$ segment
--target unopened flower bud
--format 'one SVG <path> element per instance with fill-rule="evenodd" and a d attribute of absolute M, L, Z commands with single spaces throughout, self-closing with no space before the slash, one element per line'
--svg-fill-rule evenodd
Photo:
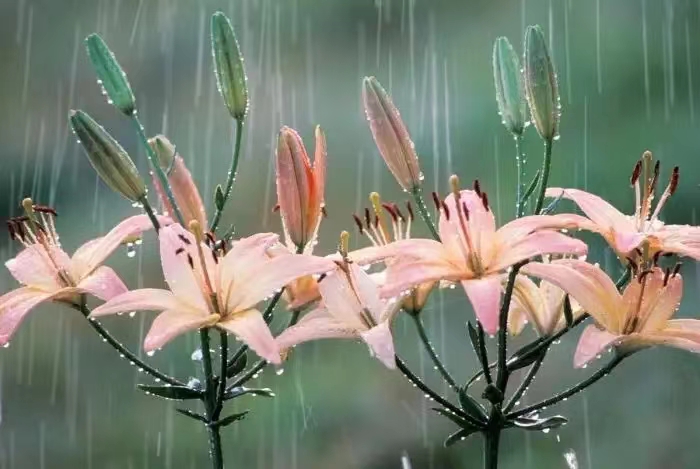
<path fill-rule="evenodd" d="M 421 184 L 422 176 L 417 155 L 415 151 L 414 145 L 397 109 L 392 102 L 388 94 L 374 77 L 365 77 L 363 83 L 363 100 L 365 112 L 376 144 L 382 157 L 397 181 L 405 191 L 414 192 Z"/>
<path fill-rule="evenodd" d="M 92 34 L 85 39 L 89 58 L 98 77 L 98 82 L 107 96 L 110 103 L 116 107 L 123 113 L 130 117 L 134 112 L 135 108 L 135 99 L 126 75 L 116 59 L 114 55 L 100 36 L 96 34 Z"/>
<path fill-rule="evenodd" d="M 529 26 L 526 33 L 525 43 L 524 78 L 526 96 L 529 106 L 534 125 L 542 138 L 549 141 L 553 140 L 557 134 L 560 114 L 558 84 L 554 68 L 549 54 L 546 40 L 541 28 L 537 26 Z"/>
<path fill-rule="evenodd" d="M 402 303 L 402 307 L 404 311 L 413 316 L 419 315 L 425 306 L 430 295 L 437 283 L 438 282 L 427 282 L 418 285 L 412 289 L 411 288 L 410 294 L 403 298 Z"/>
<path fill-rule="evenodd" d="M 525 99 L 523 82 L 519 59 L 508 39 L 504 37 L 499 37 L 494 44 L 493 57 L 494 78 L 499 111 L 503 123 L 510 132 L 517 135 L 522 135 L 527 119 L 527 107 Z"/>
<path fill-rule="evenodd" d="M 190 172 L 187 168 L 183 159 L 177 152 L 175 147 L 165 136 L 159 135 L 147 141 L 156 155 L 161 168 L 165 171 L 173 195 L 186 225 L 195 220 L 202 226 L 207 225 L 204 205 Z M 153 183 L 164 211 L 173 214 L 173 209 L 163 188 L 158 178 L 153 175 Z"/>
<path fill-rule="evenodd" d="M 111 135 L 88 115 L 82 111 L 70 111 L 70 122 L 73 129 L 85 151 L 93 167 L 104 182 L 113 190 L 134 202 L 141 200 L 146 194 L 146 188 L 135 165 L 127 153 Z"/>
<path fill-rule="evenodd" d="M 211 39 L 215 73 L 219 91 L 232 117 L 240 121 L 244 120 L 248 107 L 248 99 L 247 80 L 240 48 L 230 21 L 222 12 L 217 12 L 212 16 L 211 25 Z"/>

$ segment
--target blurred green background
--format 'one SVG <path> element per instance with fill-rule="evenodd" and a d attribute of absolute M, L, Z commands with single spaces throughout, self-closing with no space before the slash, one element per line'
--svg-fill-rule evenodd
<path fill-rule="evenodd" d="M 446 191 L 446 177 L 454 171 L 466 181 L 479 177 L 503 222 L 513 211 L 514 158 L 512 141 L 498 119 L 492 79 L 491 52 L 495 37 L 506 34 L 518 48 L 526 24 L 540 23 L 549 35 L 559 75 L 563 109 L 561 136 L 554 149 L 552 184 L 589 188 L 629 212 L 634 202 L 627 182 L 632 165 L 646 148 L 661 157 L 664 180 L 674 165 L 681 166 L 681 187 L 664 212 L 666 222 L 696 223 L 700 166 L 697 103 L 700 98 L 700 5 L 689 0 L 574 1 L 570 0 L 140 0 L 1 0 L 0 7 L 0 219 L 15 215 L 24 195 L 59 209 L 58 228 L 69 251 L 136 211 L 99 182 L 67 127 L 68 109 L 83 108 L 110 130 L 146 171 L 145 159 L 125 118 L 104 102 L 85 56 L 82 39 L 91 32 L 103 34 L 129 75 L 148 134 L 166 133 L 182 152 L 207 198 L 226 177 L 232 141 L 232 124 L 215 88 L 207 34 L 210 15 L 220 8 L 233 19 L 246 59 L 252 103 L 238 182 L 223 224 L 234 223 L 242 236 L 262 230 L 279 231 L 271 166 L 275 136 L 282 123 L 297 128 L 310 144 L 315 124 L 321 124 L 328 136 L 329 168 L 326 199 L 329 216 L 322 226 L 319 253 L 329 253 L 340 230 L 353 228 L 350 214 L 364 206 L 368 191 L 379 190 L 385 199 L 406 199 L 379 158 L 360 110 L 361 77 L 374 74 L 393 94 L 418 148 L 428 188 Z M 175 405 L 149 397 L 134 388 L 136 382 L 151 382 L 100 341 L 79 315 L 60 306 L 43 306 L 30 316 L 6 350 L 0 351 L 0 468 L 208 468 L 205 430 L 173 412 Z M 235 407 L 253 409 L 246 420 L 224 431 L 227 467 L 268 469 L 325 468 L 399 469 L 405 452 L 416 469 L 476 468 L 481 466 L 481 441 L 477 436 L 447 451 L 441 445 L 453 425 L 430 410 L 431 405 L 397 373 L 388 372 L 357 343 L 323 342 L 298 347 L 280 375 L 268 368 L 255 383 L 275 389 L 277 399 L 243 398 Z M 502 447 L 503 469 L 565 468 L 574 453 L 580 468 L 700 468 L 699 431 L 700 358 L 678 350 L 658 349 L 638 354 L 589 391 L 550 410 L 570 417 L 570 424 L 548 434 L 507 432 Z M 455 374 L 465 380 L 477 367 L 467 339 L 465 321 L 474 317 L 460 290 L 438 294 L 423 315 L 438 348 Z M 591 373 L 571 367 L 575 337 L 568 337 L 552 351 L 524 402 L 533 402 Z M 133 260 L 118 251 L 110 261 L 130 287 L 163 285 L 152 234 Z M 189 335 L 164 348 L 151 361 L 185 379 L 198 373 L 198 365 L 189 359 L 196 342 Z M 405 317 L 395 323 L 399 352 L 436 387 L 441 387 Z M 153 316 L 147 313 L 104 320 L 114 333 L 136 349 Z M 698 315 L 698 265 L 685 263 L 686 295 L 679 315 Z M 541 143 L 530 128 L 525 146 L 531 175 L 540 162 Z M 616 261 L 597 240 L 591 256 L 616 272 Z M 12 257 L 18 246 L 2 241 L 2 259 Z M 2 292 L 17 286 L 5 271 L 0 280 Z M 428 235 L 420 225 L 413 235 Z"/>

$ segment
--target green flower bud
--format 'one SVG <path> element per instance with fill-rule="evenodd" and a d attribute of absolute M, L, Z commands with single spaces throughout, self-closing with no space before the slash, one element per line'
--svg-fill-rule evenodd
<path fill-rule="evenodd" d="M 130 117 L 134 113 L 135 107 L 135 99 L 126 75 L 113 54 L 106 44 L 98 34 L 92 34 L 85 39 L 89 58 L 98 77 L 98 82 L 107 96 L 109 103 L 114 105 L 123 113 Z"/>
<path fill-rule="evenodd" d="M 87 114 L 82 111 L 70 111 L 70 123 L 93 167 L 104 182 L 114 191 L 135 202 L 141 200 L 146 194 L 146 187 L 130 157 L 114 138 L 108 134 L 105 130 Z"/>
<path fill-rule="evenodd" d="M 504 37 L 500 37 L 495 41 L 493 53 L 493 66 L 497 100 L 502 122 L 511 133 L 521 135 L 527 122 L 527 107 L 524 95 L 524 89 L 519 59 L 508 39 Z"/>
<path fill-rule="evenodd" d="M 221 12 L 217 12 L 212 16 L 211 25 L 211 39 L 216 79 L 219 91 L 232 117 L 240 121 L 245 118 L 248 108 L 248 93 L 242 55 L 232 26 L 228 18 Z"/>
<path fill-rule="evenodd" d="M 558 86 L 555 71 L 549 54 L 545 37 L 540 26 L 529 26 L 526 33 L 525 44 L 524 77 L 526 95 L 534 125 L 542 138 L 549 141 L 553 140 L 557 136 L 560 115 Z"/>

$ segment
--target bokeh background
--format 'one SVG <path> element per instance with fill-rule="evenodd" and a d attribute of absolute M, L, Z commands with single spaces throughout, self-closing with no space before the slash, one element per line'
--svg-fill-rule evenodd
<path fill-rule="evenodd" d="M 252 103 L 244 143 L 244 160 L 224 225 L 234 223 L 240 235 L 279 229 L 271 170 L 276 132 L 282 124 L 295 126 L 310 143 L 315 123 L 327 130 L 329 153 L 327 208 L 318 253 L 331 252 L 340 230 L 353 228 L 350 214 L 365 205 L 368 191 L 379 190 L 385 199 L 406 199 L 378 157 L 360 107 L 361 77 L 375 74 L 392 93 L 412 133 L 430 189 L 446 190 L 446 177 L 456 171 L 466 182 L 478 177 L 488 190 L 501 222 L 512 217 L 515 173 L 512 141 L 498 119 L 492 79 L 491 54 L 494 38 L 506 34 L 519 49 L 525 25 L 538 23 L 547 31 L 560 80 L 563 113 L 560 140 L 555 144 L 552 184 L 588 188 L 630 211 L 634 201 L 627 182 L 632 165 L 646 148 L 661 158 L 664 181 L 673 165 L 681 166 L 681 186 L 663 214 L 668 223 L 695 223 L 698 209 L 700 64 L 700 5 L 689 0 L 587 0 L 234 0 L 0 0 L 0 219 L 18 214 L 19 201 L 28 195 L 59 210 L 58 228 L 69 251 L 137 210 L 107 189 L 94 174 L 66 123 L 69 108 L 86 109 L 120 140 L 145 172 L 145 159 L 128 122 L 102 97 L 85 55 L 82 39 L 92 31 L 102 34 L 127 70 L 148 134 L 165 133 L 178 145 L 208 201 L 216 184 L 224 181 L 231 153 L 232 124 L 214 86 L 208 36 L 209 15 L 220 8 L 233 19 L 246 59 Z M 29 317 L 7 349 L 0 350 L 0 469 L 49 468 L 140 469 L 208 467 L 204 429 L 173 411 L 175 404 L 148 397 L 133 386 L 151 381 L 102 343 L 78 314 L 58 306 L 43 306 Z M 415 469 L 481 467 L 481 442 L 478 436 L 446 451 L 441 442 L 453 429 L 399 373 L 386 371 L 359 343 L 310 343 L 297 349 L 280 374 L 268 368 L 255 383 L 276 390 L 277 399 L 241 398 L 235 408 L 252 410 L 248 418 L 224 431 L 227 467 L 270 469 L 399 469 L 406 454 Z M 594 388 L 550 410 L 570 417 L 570 424 L 548 434 L 506 433 L 501 449 L 504 469 L 567 468 L 595 468 L 699 468 L 700 358 L 678 350 L 656 349 L 636 355 Z M 460 291 L 447 291 L 435 296 L 424 318 L 439 350 L 456 375 L 465 380 L 478 367 L 468 345 L 465 323 L 474 316 Z M 572 370 L 573 337 L 568 337 L 551 352 L 524 402 L 532 402 L 585 377 L 591 370 Z M 152 234 L 132 259 L 120 250 L 110 261 L 131 287 L 163 285 Z M 183 378 L 197 375 L 199 366 L 189 358 L 196 347 L 193 336 L 179 339 L 150 360 Z M 441 387 L 405 317 L 395 324 L 399 353 L 434 386 Z M 153 315 L 106 318 L 105 325 L 136 349 Z M 683 270 L 687 283 L 681 316 L 698 315 L 698 266 L 688 261 Z M 541 143 L 531 128 L 525 141 L 531 175 L 540 162 Z M 594 238 L 593 257 L 616 274 L 616 259 Z M 18 247 L 6 238 L 0 244 L 3 260 L 13 255 Z M 0 290 L 15 288 L 14 281 L 2 271 Z M 428 235 L 419 225 L 413 235 Z"/>

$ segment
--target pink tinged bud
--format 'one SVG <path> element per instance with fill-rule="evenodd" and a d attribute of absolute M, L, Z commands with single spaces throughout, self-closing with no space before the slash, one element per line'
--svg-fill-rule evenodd
<path fill-rule="evenodd" d="M 206 212 L 200 195 L 190 172 L 187 168 L 182 157 L 178 154 L 174 145 L 164 136 L 159 135 L 149 140 L 149 144 L 157 156 L 159 163 L 165 172 L 176 202 L 181 212 L 186 226 L 192 221 L 196 221 L 202 226 L 207 226 Z M 173 214 L 173 209 L 158 179 L 153 175 L 153 183 L 164 211 Z"/>
<path fill-rule="evenodd" d="M 316 130 L 315 134 L 316 144 L 314 161 L 312 165 L 301 138 L 296 131 L 288 127 L 283 127 L 279 133 L 276 162 L 276 181 L 278 201 L 287 239 L 299 249 L 304 249 L 314 240 L 322 217 L 324 198 L 324 192 L 326 165 L 326 144 L 325 137 L 319 126 Z"/>
<path fill-rule="evenodd" d="M 366 115 L 375 141 L 382 157 L 397 181 L 405 191 L 414 191 L 420 186 L 422 177 L 418 159 L 413 143 L 397 109 L 392 102 L 388 94 L 374 77 L 365 77 L 363 84 L 363 101 Z"/>

